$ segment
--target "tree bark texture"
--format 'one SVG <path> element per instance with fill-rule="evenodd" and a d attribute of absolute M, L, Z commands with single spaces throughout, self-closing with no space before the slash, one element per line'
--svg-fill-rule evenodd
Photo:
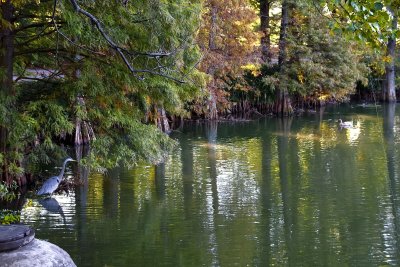
<path fill-rule="evenodd" d="M 95 134 L 90 122 L 83 120 L 79 117 L 77 115 L 75 122 L 75 139 L 74 141 L 75 145 L 90 144 L 91 141 L 96 140 Z M 76 105 L 79 106 L 79 109 L 82 109 L 85 114 L 87 113 L 86 106 L 85 102 L 83 97 L 79 96 L 77 97 L 76 98 Z"/>
<path fill-rule="evenodd" d="M 280 67 L 281 73 L 287 60 L 287 51 L 286 53 L 287 45 L 287 34 L 289 22 L 289 4 L 287 0 L 283 0 L 282 5 L 282 13 L 280 31 L 279 48 L 279 52 L 278 63 Z M 276 90 L 275 102 L 275 106 L 274 110 L 276 114 L 282 116 L 286 116 L 292 114 L 292 108 L 290 98 L 287 89 L 284 85 Z"/>
<path fill-rule="evenodd" d="M 217 49 L 215 41 L 217 28 L 217 12 L 218 10 L 216 5 L 212 2 L 210 4 L 210 9 L 211 17 L 209 33 L 209 48 L 210 50 L 214 50 Z"/>
<path fill-rule="evenodd" d="M 269 15 L 271 3 L 271 1 L 267 0 L 259 0 L 260 10 L 260 29 L 262 33 L 261 42 L 262 60 L 266 63 L 271 63 L 272 56 L 271 49 L 270 28 L 270 19 Z"/>
<path fill-rule="evenodd" d="M 282 66 L 286 60 L 287 55 L 286 51 L 287 43 L 287 33 L 289 22 L 289 4 L 287 0 L 283 0 L 282 4 L 282 8 L 281 23 L 280 30 L 279 49 L 278 65 Z"/>
<path fill-rule="evenodd" d="M 217 33 L 217 28 L 218 8 L 214 2 L 210 0 L 210 16 L 211 18 L 209 32 L 209 49 L 212 50 L 216 50 L 217 46 L 215 41 Z M 218 118 L 218 113 L 216 105 L 217 99 L 215 98 L 217 98 L 215 93 L 216 89 L 214 85 L 214 80 L 213 80 L 208 84 L 207 88 L 209 92 L 209 97 L 207 105 L 208 110 L 208 114 L 207 115 L 208 119 L 214 120 Z M 207 71 L 207 73 L 214 77 L 215 71 L 215 66 L 210 66 Z"/>
<path fill-rule="evenodd" d="M 209 86 L 209 94 L 208 109 L 209 113 L 208 114 L 208 119 L 213 120 L 217 120 L 218 118 L 217 102 L 217 98 L 215 94 L 215 87 L 213 86 Z"/>
<path fill-rule="evenodd" d="M 279 89 L 276 91 L 275 102 L 275 106 L 274 110 L 277 115 L 284 116 L 288 116 L 292 114 L 294 112 L 293 111 L 290 98 L 286 88 L 282 88 L 284 89 Z"/>
<path fill-rule="evenodd" d="M 386 63 L 385 70 L 385 89 L 384 94 L 385 92 L 384 98 L 383 100 L 387 102 L 396 102 L 395 80 L 395 61 L 396 43 L 396 39 L 392 37 L 389 37 L 387 45 L 387 56 L 390 57 L 390 62 Z M 395 30 L 397 29 L 397 23 L 398 19 L 395 15 L 392 22 L 392 29 Z"/>
<path fill-rule="evenodd" d="M 165 109 L 162 107 L 156 107 L 156 115 L 157 113 L 156 123 L 158 128 L 165 133 L 170 133 L 171 131 L 168 119 L 166 113 Z"/>

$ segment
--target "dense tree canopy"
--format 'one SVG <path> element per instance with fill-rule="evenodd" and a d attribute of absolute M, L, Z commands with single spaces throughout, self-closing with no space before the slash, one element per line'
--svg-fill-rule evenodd
<path fill-rule="evenodd" d="M 378 54 L 384 52 L 385 56 L 382 60 L 386 63 L 384 81 L 382 85 L 382 101 L 395 102 L 396 100 L 395 70 L 396 52 L 396 42 L 400 35 L 400 31 L 398 27 L 398 18 L 400 14 L 400 1 L 331 1 L 326 5 L 333 15 L 332 18 L 336 20 L 335 27 L 340 28 L 352 33 L 352 36 L 356 39 L 367 42 L 378 50 Z"/>
<path fill-rule="evenodd" d="M 192 98 L 202 86 L 203 76 L 194 68 L 199 59 L 199 51 L 193 40 L 199 24 L 200 3 L 189 1 L 148 1 L 141 3 L 126 1 L 117 3 L 106 1 L 80 2 L 72 1 L 3 1 L 1 5 L 3 12 L 2 39 L 2 60 L 4 69 L 11 68 L 11 74 L 4 75 L 1 93 L 1 113 L 2 146 L 1 157 L 3 181 L 21 176 L 30 161 L 46 161 L 63 152 L 58 144 L 68 142 L 82 143 L 91 142 L 96 160 L 91 163 L 99 167 L 109 167 L 122 163 L 131 165 L 142 159 L 161 161 L 163 151 L 171 145 L 169 138 L 150 123 L 157 121 L 157 107 L 163 107 L 171 114 L 184 115 L 183 104 Z"/>
<path fill-rule="evenodd" d="M 3 181 L 17 180 L 23 183 L 33 162 L 47 162 L 65 156 L 64 144 L 90 144 L 91 152 L 85 161 L 100 170 L 122 164 L 130 167 L 142 159 L 158 163 L 174 142 L 164 133 L 170 131 L 170 123 L 183 118 L 197 116 L 210 119 L 233 116 L 246 117 L 274 112 L 278 115 L 289 115 L 296 110 L 347 100 L 358 86 L 378 79 L 384 101 L 396 101 L 395 67 L 399 58 L 396 43 L 400 35 L 397 20 L 400 10 L 398 1 L 322 1 L 210 0 L 91 1 L 65 0 L 15 1 L 5 0 L 0 3 L 2 21 L 0 31 L 0 67 L 2 79 L 0 94 L 0 176 Z"/>

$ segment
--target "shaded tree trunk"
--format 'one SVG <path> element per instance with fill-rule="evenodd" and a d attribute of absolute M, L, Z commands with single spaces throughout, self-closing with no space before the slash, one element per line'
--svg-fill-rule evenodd
<path fill-rule="evenodd" d="M 212 1 L 210 4 L 210 9 L 211 17 L 209 35 L 209 48 L 210 50 L 214 50 L 217 48 L 215 42 L 216 33 L 217 23 L 217 11 L 218 11 L 216 6 Z"/>
<path fill-rule="evenodd" d="M 0 34 L 1 49 L 0 50 L 0 71 L 2 72 L 1 83 L 1 98 L 7 98 L 14 95 L 13 82 L 13 66 L 14 44 L 14 35 L 12 31 L 12 26 L 14 7 L 11 2 L 11 0 L 1 1 L 1 13 L 3 22 L 1 23 Z M 0 152 L 3 156 L 3 161 L 0 172 L 1 178 L 0 180 L 10 183 L 12 179 L 9 174 L 8 169 L 8 160 L 6 157 L 9 149 L 7 144 L 8 134 L 7 122 L 3 120 L 0 123 Z M 9 101 L 7 109 L 12 107 L 13 103 Z"/>
<path fill-rule="evenodd" d="M 14 42 L 14 36 L 12 30 L 12 23 L 14 7 L 11 3 L 11 0 L 7 1 L 2 3 L 1 6 L 2 17 L 5 22 L 2 22 L 0 35 L 1 41 L 1 68 L 4 73 L 2 79 L 2 91 L 7 95 L 13 95 L 13 64 Z"/>
<path fill-rule="evenodd" d="M 260 28 L 262 32 L 261 42 L 262 60 L 266 63 L 271 63 L 272 56 L 271 49 L 270 28 L 270 19 L 269 14 L 271 5 L 271 1 L 267 0 L 259 0 L 260 10 Z"/>
<path fill-rule="evenodd" d="M 289 4 L 287 0 L 283 0 L 282 5 L 282 12 L 280 32 L 279 47 L 279 52 L 278 63 L 280 67 L 280 71 L 282 71 L 286 62 L 287 56 L 287 51 L 286 53 L 287 45 L 287 36 L 289 21 Z M 284 85 L 276 90 L 274 111 L 278 115 L 284 116 L 292 114 L 292 108 L 290 98 L 285 85 Z"/>
<path fill-rule="evenodd" d="M 283 0 L 282 5 L 281 24 L 280 29 L 279 50 L 278 64 L 281 66 L 285 63 L 287 56 L 286 50 L 287 44 L 287 34 L 289 22 L 289 5 L 288 0 Z"/>
<path fill-rule="evenodd" d="M 211 0 L 210 5 L 210 15 L 211 17 L 209 33 L 209 49 L 212 50 L 216 50 L 217 48 L 215 41 L 215 40 L 217 33 L 217 15 L 218 9 L 216 5 Z M 208 119 L 214 120 L 218 118 L 218 114 L 216 106 L 216 99 L 215 92 L 214 79 L 213 79 L 208 86 L 209 95 L 208 104 L 207 103 L 209 113 L 207 115 Z M 206 72 L 212 76 L 214 76 L 215 70 L 215 66 L 210 66 L 210 68 Z"/>
<path fill-rule="evenodd" d="M 94 131 L 90 123 L 90 122 L 87 121 L 78 116 L 77 115 L 75 122 L 75 139 L 74 141 L 75 145 L 90 144 L 90 142 L 96 139 Z M 86 105 L 83 97 L 79 96 L 77 97 L 76 98 L 76 104 L 83 114 L 87 115 Z"/>
<path fill-rule="evenodd" d="M 209 93 L 208 108 L 209 112 L 207 117 L 211 120 L 218 120 L 217 101 L 215 93 L 215 87 L 213 86 L 209 86 Z M 214 83 L 212 80 L 212 84 Z"/>
<path fill-rule="evenodd" d="M 383 100 L 387 102 L 396 102 L 395 81 L 395 61 L 396 39 L 392 37 L 391 36 L 388 40 L 387 47 L 387 56 L 391 58 L 390 62 L 386 63 L 385 70 L 385 82 L 383 96 Z M 392 25 L 392 29 L 395 30 L 397 29 L 397 16 L 393 17 Z M 392 16 L 394 12 L 389 9 L 392 14 Z"/>
<path fill-rule="evenodd" d="M 87 116 L 87 112 L 86 105 L 84 98 L 79 94 L 77 95 L 75 105 L 77 110 L 78 110 L 75 121 L 75 139 L 74 141 L 75 145 L 90 144 L 91 141 L 96 139 L 95 136 L 94 131 L 90 123 L 86 120 Z M 81 71 L 79 65 L 75 70 L 75 79 L 78 80 L 81 78 Z M 75 57 L 75 62 L 78 63 L 82 58 L 78 53 Z"/>
<path fill-rule="evenodd" d="M 276 90 L 275 101 L 275 105 L 274 110 L 277 115 L 283 116 L 287 116 L 292 114 L 293 110 L 291 103 L 291 100 L 286 88 L 282 88 L 284 89 L 278 89 Z"/>
<path fill-rule="evenodd" d="M 165 133 L 170 133 L 171 131 L 166 113 L 165 109 L 163 107 L 157 108 L 159 107 L 156 107 L 157 119 L 156 118 L 157 127 L 162 131 Z"/>

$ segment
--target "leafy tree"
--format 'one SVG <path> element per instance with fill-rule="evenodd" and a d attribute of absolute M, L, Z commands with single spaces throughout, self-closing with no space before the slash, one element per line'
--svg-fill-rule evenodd
<path fill-rule="evenodd" d="M 50 160 L 64 155 L 59 144 L 68 141 L 91 142 L 92 149 L 91 164 L 101 169 L 123 163 L 131 166 L 141 159 L 160 161 L 164 153 L 172 144 L 167 136 L 146 122 L 157 121 L 156 107 L 161 107 L 172 114 L 185 115 L 184 102 L 190 100 L 203 83 L 203 77 L 194 67 L 199 57 L 199 50 L 194 44 L 194 37 L 198 26 L 201 3 L 186 0 L 168 1 L 147 1 L 138 3 L 130 1 L 112 2 L 107 1 L 79 2 L 72 0 L 63 2 L 51 1 L 1 1 L 3 23 L 0 31 L 2 44 L 2 70 L 7 70 L 3 76 L 1 109 L 3 110 L 0 122 L 2 136 L 1 141 L 0 161 L 2 168 L 1 179 L 9 182 L 13 179 L 21 179 L 30 162 Z M 37 73 L 38 68 L 44 73 L 43 77 Z M 13 83 L 13 73 L 17 83 Z"/>
<path fill-rule="evenodd" d="M 204 54 L 200 67 L 200 69 L 210 75 L 210 80 L 208 84 L 208 90 L 206 102 L 209 110 L 204 110 L 194 107 L 200 114 L 205 113 L 207 117 L 213 119 L 217 118 L 218 113 L 223 113 L 232 108 L 235 104 L 230 102 L 229 95 L 231 94 L 230 90 L 236 90 L 229 86 L 230 77 L 240 77 L 244 71 L 241 67 L 252 61 L 257 47 L 257 41 L 259 38 L 254 26 L 257 19 L 257 15 L 255 10 L 248 1 L 227 0 L 221 1 L 208 0 L 205 4 L 202 27 L 200 29 L 198 40 Z M 204 100 L 198 101 L 198 106 L 204 107 Z"/>
<path fill-rule="evenodd" d="M 290 80 L 288 87 L 292 95 L 299 97 L 299 101 L 314 102 L 322 104 L 328 100 L 342 101 L 346 99 L 349 94 L 353 93 L 356 87 L 356 82 L 360 81 L 365 84 L 367 83 L 366 77 L 369 72 L 367 66 L 363 63 L 364 51 L 369 51 L 364 46 L 357 44 L 331 32 L 329 28 L 329 19 L 315 12 L 315 8 L 305 3 L 297 8 L 293 13 L 294 26 L 290 31 L 288 54 L 290 61 L 284 71 L 285 78 Z"/>
<path fill-rule="evenodd" d="M 386 64 L 385 71 L 385 80 L 382 97 L 383 101 L 396 102 L 395 85 L 395 62 L 396 40 L 400 37 L 400 32 L 398 28 L 398 19 L 400 12 L 400 5 L 399 1 L 329 1 L 327 6 L 332 13 L 334 18 L 341 23 L 334 25 L 338 28 L 343 28 L 348 31 L 354 33 L 356 38 L 366 41 L 378 48 L 382 50 L 386 50 L 386 55 L 385 60 Z"/>
<path fill-rule="evenodd" d="M 362 81 L 365 85 L 369 71 L 363 61 L 364 51 L 370 51 L 363 46 L 359 48 L 360 45 L 341 36 L 336 34 L 330 29 L 331 19 L 317 10 L 315 4 L 307 1 L 282 3 L 283 10 L 279 45 L 278 65 L 265 64 L 259 71 L 247 76 L 250 85 L 258 88 L 270 103 L 274 103 L 274 113 L 283 115 L 290 114 L 292 105 L 299 107 L 324 103 L 329 100 L 341 101 L 347 99 L 348 95 L 354 91 L 357 81 Z"/>

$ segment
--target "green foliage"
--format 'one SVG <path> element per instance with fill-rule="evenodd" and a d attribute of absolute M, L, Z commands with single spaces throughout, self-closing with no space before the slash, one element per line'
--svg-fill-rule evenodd
<path fill-rule="evenodd" d="M 335 23 L 330 24 L 338 31 L 347 33 L 359 40 L 366 41 L 371 45 L 377 48 L 382 48 L 389 37 L 400 37 L 400 29 L 392 29 L 392 23 L 393 17 L 399 16 L 400 4 L 398 1 L 377 1 L 373 0 L 363 1 L 335 1 L 322 2 L 332 12 L 332 16 L 335 21 Z"/>
<path fill-rule="evenodd" d="M 99 171 L 105 171 L 105 168 L 111 168 L 117 166 L 134 167 L 139 161 L 145 161 L 153 163 L 157 163 L 163 160 L 167 154 L 166 151 L 170 151 L 175 143 L 166 135 L 153 126 L 143 124 L 139 122 L 134 123 L 130 121 L 125 125 L 120 130 L 103 137 L 99 138 L 93 142 L 91 153 L 84 163 L 89 164 Z"/>
<path fill-rule="evenodd" d="M 0 182 L 0 200 L 4 200 L 8 201 L 13 200 L 16 196 L 14 192 L 14 191 L 18 185 L 14 182 L 12 184 L 8 185 L 2 182 Z"/>
<path fill-rule="evenodd" d="M 81 123 L 89 124 L 96 138 L 93 142 L 92 154 L 86 162 L 101 170 L 122 164 L 132 166 L 142 159 L 157 163 L 174 142 L 154 126 L 145 123 L 154 106 L 163 106 L 171 115 L 187 115 L 184 103 L 193 99 L 204 85 L 205 77 L 195 68 L 200 56 L 199 48 L 193 43 L 200 21 L 201 1 L 176 0 L 172 1 L 151 1 L 128 1 L 126 5 L 109 1 L 78 1 L 81 8 L 89 12 L 101 22 L 103 34 L 88 17 L 75 11 L 69 1 L 58 1 L 53 17 L 54 1 L 28 1 L 18 2 L 17 19 L 13 25 L 16 30 L 14 67 L 18 82 L 15 86 L 13 95 L 0 94 L 0 125 L 7 128 L 7 153 L 1 153 L 0 160 L 10 175 L 17 178 L 26 171 L 34 171 L 30 166 L 37 162 L 49 162 L 66 156 L 61 143 L 73 142 L 77 125 Z M 34 73 L 36 69 L 48 70 L 45 78 Z M 122 60 L 117 51 L 123 51 L 126 61 Z M 107 38 L 117 45 L 119 50 L 108 42 Z M 157 52 L 162 56 L 152 56 Z M 181 84 L 181 79 L 187 83 Z"/>
<path fill-rule="evenodd" d="M 6 210 L 0 210 L 0 224 L 6 225 L 11 224 L 19 223 L 21 218 L 20 211 Z"/>
<path fill-rule="evenodd" d="M 272 65 L 264 64 L 260 66 L 258 71 L 254 71 L 247 70 L 244 76 L 247 83 L 252 87 L 252 91 L 256 91 L 252 94 L 259 97 L 261 103 L 272 104 L 275 98 L 275 93 L 276 87 L 278 83 L 276 78 L 280 70 L 279 65 Z"/>
<path fill-rule="evenodd" d="M 292 82 L 289 91 L 304 96 L 312 96 L 321 100 L 332 98 L 340 101 L 354 91 L 356 82 L 360 80 L 365 84 L 368 70 L 362 62 L 362 50 L 356 45 L 340 36 L 330 34 L 327 26 L 329 21 L 320 16 L 312 16 L 304 17 L 300 13 L 297 18 L 304 26 L 302 33 L 291 33 L 289 48 L 289 56 L 294 59 L 288 64 L 283 73 L 290 78 Z"/>
<path fill-rule="evenodd" d="M 259 72 L 248 73 L 246 77 L 250 85 L 264 94 L 266 99 L 272 101 L 276 90 L 286 90 L 293 97 L 300 100 L 324 102 L 330 100 L 343 101 L 355 90 L 357 81 L 366 84 L 369 70 L 363 60 L 363 53 L 369 50 L 364 46 L 355 43 L 340 35 L 332 34 L 329 27 L 331 21 L 327 18 L 316 12 L 314 6 L 309 6 L 307 2 L 297 2 L 291 13 L 291 24 L 288 29 L 287 46 L 287 62 L 280 68 L 276 66 L 262 66 Z"/>

